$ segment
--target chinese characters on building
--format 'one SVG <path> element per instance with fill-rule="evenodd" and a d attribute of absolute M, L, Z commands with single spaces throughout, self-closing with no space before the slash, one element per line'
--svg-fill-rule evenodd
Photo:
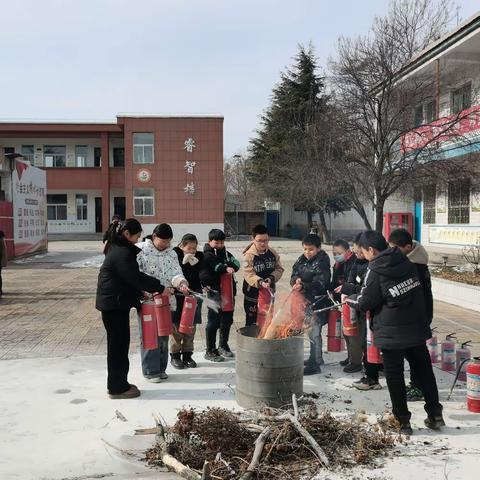
<path fill-rule="evenodd" d="M 196 147 L 195 140 L 192 138 L 188 138 L 184 143 L 184 148 L 190 155 Z M 184 168 L 187 174 L 192 175 L 194 174 L 194 170 L 196 165 L 195 161 L 186 160 L 185 163 Z M 184 188 L 184 192 L 188 195 L 193 195 L 195 192 L 195 185 L 193 181 L 189 181 Z"/>
<path fill-rule="evenodd" d="M 26 196 L 25 197 L 23 206 L 16 207 L 17 234 L 19 239 L 30 239 L 36 237 L 42 237 L 46 232 L 44 204 L 45 190 L 43 187 L 39 187 L 31 182 L 29 183 L 23 183 L 19 181 L 15 185 L 16 193 Z"/>

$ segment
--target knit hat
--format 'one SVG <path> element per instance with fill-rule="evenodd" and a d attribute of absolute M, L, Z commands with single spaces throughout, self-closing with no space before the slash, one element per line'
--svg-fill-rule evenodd
<path fill-rule="evenodd" d="M 172 229 L 170 225 L 165 223 L 164 223 L 157 225 L 153 231 L 153 235 L 154 235 L 159 238 L 164 239 L 172 239 L 173 237 L 173 233 Z"/>

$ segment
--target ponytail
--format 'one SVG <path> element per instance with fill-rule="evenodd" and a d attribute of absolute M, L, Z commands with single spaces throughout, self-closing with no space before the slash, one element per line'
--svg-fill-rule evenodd
<path fill-rule="evenodd" d="M 122 222 L 112 222 L 109 227 L 106 233 L 106 242 L 104 250 L 104 254 L 106 255 L 110 249 L 111 245 L 118 242 L 121 235 L 124 231 L 128 231 L 131 234 L 136 234 L 142 231 L 142 226 L 138 220 L 130 218 Z"/>

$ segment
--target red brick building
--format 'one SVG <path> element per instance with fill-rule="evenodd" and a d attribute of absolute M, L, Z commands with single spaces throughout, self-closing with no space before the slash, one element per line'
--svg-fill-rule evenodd
<path fill-rule="evenodd" d="M 152 116 L 118 115 L 116 123 L 56 122 L 0 122 L 0 153 L 20 153 L 34 165 L 47 171 L 47 205 L 49 233 L 87 233 L 100 232 L 106 229 L 113 213 L 125 218 L 133 216 L 141 222 L 146 233 L 150 233 L 154 225 L 164 222 L 171 224 L 177 238 L 186 232 L 195 233 L 203 240 L 210 228 L 223 228 L 224 208 L 223 179 L 223 116 Z"/>

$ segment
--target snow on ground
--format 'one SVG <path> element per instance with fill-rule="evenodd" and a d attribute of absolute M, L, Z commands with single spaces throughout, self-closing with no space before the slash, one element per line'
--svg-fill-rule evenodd
<path fill-rule="evenodd" d="M 171 378 L 159 384 L 146 383 L 141 374 L 140 363 L 138 355 L 131 357 L 130 381 L 142 389 L 142 396 L 137 399 L 112 401 L 107 398 L 105 390 L 105 358 L 97 356 L 42 359 L 8 360 L 2 362 L 4 387 L 0 412 L 0 479 L 35 479 L 56 480 L 78 476 L 110 475 L 114 478 L 128 478 L 151 471 L 132 457 L 122 456 L 115 447 L 142 452 L 153 440 L 153 436 L 132 436 L 135 428 L 153 426 L 152 413 L 158 413 L 170 424 L 175 421 L 176 413 L 182 406 L 239 408 L 234 399 L 234 361 L 217 364 L 204 361 L 200 351 L 194 355 L 200 368 L 188 370 L 167 370 Z M 445 401 L 453 376 L 436 370 L 447 426 L 438 434 L 423 427 L 423 402 L 411 403 L 412 422 L 415 432 L 406 446 L 400 445 L 389 458 L 381 460 L 377 469 L 357 468 L 348 472 L 322 472 L 316 479 L 397 479 L 406 480 L 423 478 L 457 480 L 477 480 L 480 466 L 480 415 L 466 411 L 464 383 L 455 393 L 451 401 Z M 389 401 L 387 389 L 363 393 L 351 388 L 351 384 L 358 376 L 343 374 L 337 363 L 344 354 L 326 354 L 327 364 L 320 375 L 305 377 L 304 391 L 320 393 L 319 404 L 344 416 L 363 409 L 372 421 L 387 408 Z"/>
<path fill-rule="evenodd" d="M 91 267 L 100 268 L 105 257 L 102 253 L 102 255 L 97 255 L 84 259 L 77 261 L 65 263 L 61 266 L 68 268 L 82 268 Z"/>

